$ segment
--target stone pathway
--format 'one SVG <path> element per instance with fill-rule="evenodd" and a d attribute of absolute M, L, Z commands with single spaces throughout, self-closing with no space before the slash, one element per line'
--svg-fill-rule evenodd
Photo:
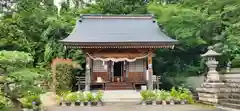
<path fill-rule="evenodd" d="M 58 107 L 51 111 L 224 111 L 226 110 L 222 110 L 211 107 L 212 108 L 208 107 L 199 105 L 169 105 L 163 106 L 159 105 L 155 106 L 145 106 L 139 105 L 121 104 L 116 104 L 112 105 L 108 105 L 100 107 Z"/>
<path fill-rule="evenodd" d="M 109 103 L 114 102 L 132 102 L 139 103 L 137 102 L 141 101 L 141 96 L 139 91 L 133 90 L 107 90 L 109 91 L 105 90 L 104 92 L 103 101 L 108 103 L 111 102 Z"/>

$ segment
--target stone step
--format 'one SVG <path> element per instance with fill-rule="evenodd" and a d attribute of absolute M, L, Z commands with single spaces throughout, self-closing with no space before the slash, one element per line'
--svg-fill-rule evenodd
<path fill-rule="evenodd" d="M 116 83 L 108 83 L 105 85 L 105 89 L 108 90 L 128 90 L 133 89 L 133 88 L 132 84 L 124 82 L 118 82 L 120 83 L 114 82 Z"/>
<path fill-rule="evenodd" d="M 222 93 L 218 95 L 218 98 L 221 99 L 225 99 L 232 98 L 233 97 L 232 93 Z M 236 96 L 239 96 L 240 97 L 239 95 Z"/>
<path fill-rule="evenodd" d="M 225 103 L 229 103 L 238 104 L 240 105 L 240 100 L 238 99 L 221 99 L 219 100 L 221 104 L 221 102 Z"/>
<path fill-rule="evenodd" d="M 106 88 L 105 86 L 105 90 L 121 90 L 134 89 L 131 87 L 126 87 L 120 86 L 122 87 L 111 87 L 107 86 Z"/>
<path fill-rule="evenodd" d="M 130 102 L 137 103 L 142 100 L 141 99 L 140 93 L 134 90 L 108 90 L 104 91 L 103 101 L 104 100 L 106 102 Z"/>
<path fill-rule="evenodd" d="M 224 99 L 224 98 L 228 99 L 228 98 L 232 99 L 230 98 L 236 99 L 240 99 L 240 93 L 222 93 L 221 92 L 220 97 Z"/>
<path fill-rule="evenodd" d="M 105 85 L 105 87 L 132 87 L 132 85 Z"/>
<path fill-rule="evenodd" d="M 240 104 L 237 104 L 225 102 L 221 102 L 220 105 L 222 105 L 222 106 L 236 109 L 240 109 Z"/>
<path fill-rule="evenodd" d="M 226 83 L 225 85 L 228 87 L 235 88 L 240 88 L 240 83 Z"/>
<path fill-rule="evenodd" d="M 132 86 L 132 84 L 107 84 L 104 86 Z"/>

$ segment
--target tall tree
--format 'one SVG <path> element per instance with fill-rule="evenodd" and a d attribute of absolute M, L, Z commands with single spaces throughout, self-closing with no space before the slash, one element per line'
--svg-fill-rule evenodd
<path fill-rule="evenodd" d="M 38 89 L 38 85 L 37 81 L 40 81 L 40 78 L 42 75 L 30 69 L 28 69 L 32 67 L 31 63 L 33 59 L 32 58 L 29 54 L 23 52 L 13 51 L 0 51 L 0 69 L 1 73 L 0 78 L 1 76 L 0 86 L 1 92 L 4 92 L 3 96 L 4 96 L 10 100 L 11 100 L 14 106 L 16 111 L 21 111 L 21 102 L 18 100 L 28 94 L 30 92 L 41 92 L 41 89 Z M 29 90 L 30 88 L 31 90 L 31 91 Z"/>

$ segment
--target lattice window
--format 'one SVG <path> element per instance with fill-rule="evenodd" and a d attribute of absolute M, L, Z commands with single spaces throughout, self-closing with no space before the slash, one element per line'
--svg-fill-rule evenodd
<path fill-rule="evenodd" d="M 104 69 L 104 66 L 102 61 L 100 60 L 94 60 L 93 63 L 93 72 L 107 72 L 107 69 Z"/>
<path fill-rule="evenodd" d="M 129 64 L 129 72 L 144 72 L 144 67 L 145 69 L 144 64 L 144 60 L 142 59 L 138 60 L 135 60 L 137 61 L 131 62 Z"/>

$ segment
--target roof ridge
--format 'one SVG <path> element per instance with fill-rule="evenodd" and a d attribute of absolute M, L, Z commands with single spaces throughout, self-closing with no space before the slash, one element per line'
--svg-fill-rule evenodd
<path fill-rule="evenodd" d="M 108 18 L 112 19 L 114 18 L 119 19 L 117 18 L 125 19 L 123 18 L 128 19 L 137 19 L 135 18 L 144 19 L 153 19 L 155 18 L 153 14 L 84 14 L 80 16 L 80 18 L 85 19 L 95 19 L 106 18 L 104 19 Z"/>

